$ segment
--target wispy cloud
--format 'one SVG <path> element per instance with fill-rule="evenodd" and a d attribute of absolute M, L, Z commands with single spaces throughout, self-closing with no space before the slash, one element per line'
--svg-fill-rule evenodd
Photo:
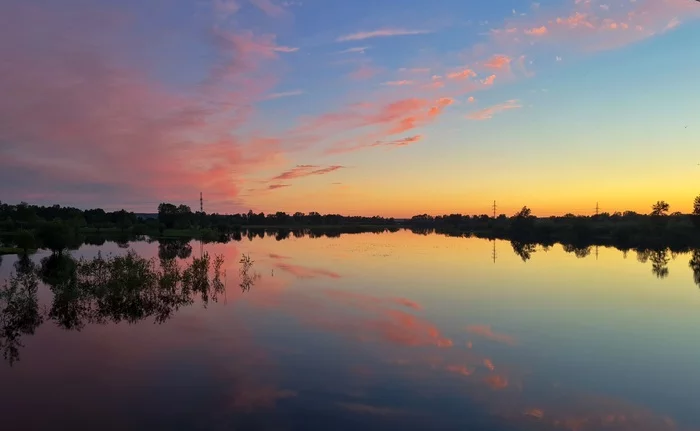
<path fill-rule="evenodd" d="M 508 101 L 468 114 L 467 118 L 471 120 L 485 120 L 493 118 L 494 115 L 503 111 L 521 108 L 522 106 L 518 100 L 508 100 Z"/>
<path fill-rule="evenodd" d="M 414 81 L 408 80 L 400 80 L 396 81 L 388 81 L 383 83 L 382 85 L 391 86 L 401 86 L 410 85 L 414 84 Z"/>
<path fill-rule="evenodd" d="M 227 18 L 231 15 L 237 13 L 241 6 L 237 0 L 213 0 L 213 7 L 215 12 L 219 17 L 223 19 Z"/>
<path fill-rule="evenodd" d="M 269 190 L 274 190 L 282 188 L 290 187 L 292 185 L 290 184 L 270 184 L 268 187 Z"/>
<path fill-rule="evenodd" d="M 396 28 L 386 28 L 372 31 L 363 31 L 338 37 L 336 40 L 338 42 L 362 40 L 379 37 L 386 37 L 397 36 L 412 35 L 427 34 L 432 32 L 428 30 L 425 30 Z"/>
<path fill-rule="evenodd" d="M 430 73 L 431 69 L 426 67 L 418 67 L 414 68 L 400 68 L 399 71 L 402 72 L 407 72 L 420 74 L 425 73 Z"/>
<path fill-rule="evenodd" d="M 349 74 L 350 78 L 357 80 L 363 80 L 368 79 L 372 77 L 381 71 L 381 69 L 373 67 L 367 64 L 361 64 L 357 69 Z"/>
<path fill-rule="evenodd" d="M 280 46 L 276 46 L 270 49 L 274 50 L 272 51 L 279 52 L 290 53 L 299 51 L 299 48 L 297 47 Z"/>
<path fill-rule="evenodd" d="M 311 176 L 327 174 L 344 168 L 344 166 L 336 165 L 321 167 L 317 165 L 297 165 L 296 167 L 282 173 L 272 178 L 271 181 L 287 180 Z"/>
<path fill-rule="evenodd" d="M 414 143 L 419 142 L 423 137 L 421 134 L 412 136 L 396 140 L 388 141 L 378 141 L 373 143 L 368 146 L 373 147 L 379 147 L 383 146 L 392 147 L 398 147 L 407 146 Z"/>
<path fill-rule="evenodd" d="M 271 0 L 250 0 L 253 5 L 254 5 L 266 14 L 273 17 L 281 16 L 285 13 L 285 9 L 281 6 L 276 4 Z"/>
<path fill-rule="evenodd" d="M 415 135 L 399 139 L 386 141 L 377 141 L 370 143 L 365 143 L 357 145 L 353 145 L 344 147 L 334 147 L 327 150 L 325 154 L 341 154 L 370 148 L 383 147 L 389 148 L 404 147 L 421 141 L 423 137 L 422 135 Z"/>
<path fill-rule="evenodd" d="M 366 50 L 370 49 L 370 47 L 368 46 L 363 46 L 361 47 L 352 47 L 338 52 L 338 54 L 357 53 L 359 53 L 364 54 Z"/>
<path fill-rule="evenodd" d="M 290 90 L 292 91 L 281 92 L 269 94 L 265 99 L 269 100 L 288 97 L 296 96 L 304 94 L 304 90 Z"/>
<path fill-rule="evenodd" d="M 384 407 L 380 407 L 366 404 L 354 403 L 337 403 L 337 405 L 343 409 L 347 410 L 354 413 L 361 414 L 383 416 L 398 416 L 409 415 L 412 413 L 408 410 L 404 410 L 392 408 Z"/>

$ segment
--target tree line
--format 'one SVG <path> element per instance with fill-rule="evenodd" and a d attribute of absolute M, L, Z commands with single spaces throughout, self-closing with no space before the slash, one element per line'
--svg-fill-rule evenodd
<path fill-rule="evenodd" d="M 71 207 L 31 205 L 23 202 L 16 205 L 0 203 L 0 240 L 6 252 L 25 253 L 37 248 L 45 248 L 58 252 L 81 244 L 85 238 L 80 234 L 101 237 L 108 235 L 166 237 L 175 235 L 212 241 L 240 240 L 245 231 L 258 228 L 276 228 L 282 238 L 310 229 L 339 230 L 350 232 L 374 231 L 388 229 L 409 228 L 418 233 L 437 232 L 457 235 L 472 234 L 483 237 L 547 243 L 551 242 L 654 247 L 674 244 L 691 246 L 700 244 L 700 195 L 694 199 L 692 214 L 670 213 L 670 205 L 662 200 L 652 205 L 648 214 L 640 214 L 630 211 L 585 216 L 569 215 L 537 218 L 527 206 L 511 216 L 503 214 L 498 216 L 453 214 L 434 216 L 424 214 L 414 216 L 408 220 L 379 217 L 343 216 L 338 214 L 302 213 L 256 213 L 251 210 L 246 213 L 232 214 L 205 213 L 192 210 L 189 206 L 162 202 L 154 215 L 141 215 L 124 210 L 109 212 L 99 209 L 83 210 Z"/>

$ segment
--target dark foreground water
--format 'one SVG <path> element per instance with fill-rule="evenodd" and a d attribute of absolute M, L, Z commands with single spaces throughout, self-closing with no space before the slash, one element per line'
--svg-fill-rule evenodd
<path fill-rule="evenodd" d="M 17 315 L 17 307 L 3 306 L 1 342 L 6 355 L 12 345 L 17 350 L 0 364 L 0 429 L 7 430 L 381 430 L 700 430 L 700 258 L 700 253 L 675 255 L 668 252 L 623 253 L 613 249 L 565 250 L 559 244 L 548 250 L 512 247 L 510 243 L 398 232 L 275 241 L 275 237 L 203 246 L 205 252 L 224 255 L 224 290 L 204 304 L 200 298 L 167 314 L 144 310 L 139 321 L 140 303 L 123 304 L 118 297 L 98 306 L 128 311 L 124 317 L 117 310 L 100 319 L 88 318 L 70 295 L 57 302 L 51 289 L 40 282 L 34 316 Z M 124 254 L 127 249 L 108 242 L 102 246 L 85 246 L 71 255 L 92 258 L 98 253 Z M 136 242 L 128 246 L 143 257 L 158 257 L 158 243 Z M 15 256 L 5 256 L 0 267 L 0 287 L 14 270 Z M 239 273 L 242 252 L 254 261 L 246 274 Z M 192 242 L 192 256 L 200 255 L 200 245 Z M 37 263 L 49 254 L 41 252 L 31 258 Z"/>

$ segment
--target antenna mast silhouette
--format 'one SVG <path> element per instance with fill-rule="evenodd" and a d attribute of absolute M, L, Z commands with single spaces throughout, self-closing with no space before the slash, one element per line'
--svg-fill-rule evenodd
<path fill-rule="evenodd" d="M 599 204 L 597 201 L 595 211 L 595 215 L 598 216 L 599 214 Z"/>
<path fill-rule="evenodd" d="M 495 199 L 492 206 L 493 212 L 493 217 L 495 220 L 496 216 L 496 211 L 497 207 Z"/>
<path fill-rule="evenodd" d="M 201 191 L 200 194 L 200 213 L 203 213 L 203 196 Z"/>

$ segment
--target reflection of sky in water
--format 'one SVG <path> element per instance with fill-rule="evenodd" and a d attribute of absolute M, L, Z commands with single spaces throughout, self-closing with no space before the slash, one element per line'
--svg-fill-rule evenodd
<path fill-rule="evenodd" d="M 161 326 L 148 319 L 137 324 L 88 325 L 79 332 L 60 330 L 51 321 L 23 340 L 19 363 L 0 366 L 0 412 L 9 430 L 52 427 L 105 428 L 229 429 L 233 426 L 273 429 L 342 429 L 399 427 L 403 429 L 505 429 L 638 430 L 691 429 L 700 427 L 700 415 L 694 405 L 700 394 L 700 345 L 697 334 L 700 323 L 700 295 L 688 265 L 690 255 L 669 256 L 668 275 L 660 279 L 652 273 L 652 261 L 641 264 L 635 255 L 602 248 L 582 259 L 555 246 L 545 253 L 540 247 L 525 264 L 508 242 L 497 242 L 495 264 L 492 241 L 401 233 L 345 235 L 340 238 L 260 240 L 205 245 L 207 252 L 226 256 L 227 294 L 205 309 L 199 304 L 183 308 Z M 241 293 L 238 269 L 241 252 L 251 255 L 258 278 L 249 292 Z M 91 257 L 98 250 L 122 254 L 126 251 L 109 242 L 102 247 L 86 246 L 73 255 Z M 134 243 L 130 246 L 143 256 L 156 256 L 158 244 Z M 15 257 L 4 256 L 0 276 L 6 279 Z M 45 290 L 40 291 L 41 304 L 50 304 L 51 295 Z"/>

